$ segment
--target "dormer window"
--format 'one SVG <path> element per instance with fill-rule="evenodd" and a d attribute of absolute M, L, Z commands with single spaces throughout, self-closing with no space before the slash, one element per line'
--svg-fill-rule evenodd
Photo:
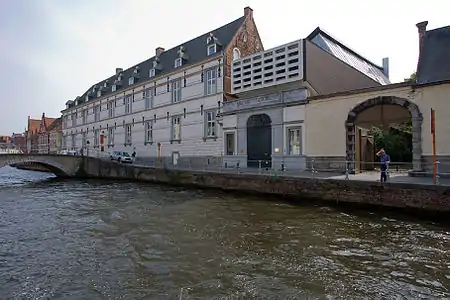
<path fill-rule="evenodd" d="M 157 56 L 156 56 L 152 63 L 152 67 L 153 69 L 157 69 L 160 70 L 161 68 L 160 62 L 160 58 Z"/>
<path fill-rule="evenodd" d="M 207 54 L 208 56 L 212 55 L 216 53 L 216 44 L 211 44 L 213 45 L 209 45 L 207 48 Z"/>
<path fill-rule="evenodd" d="M 116 84 L 112 85 L 112 92 L 115 92 L 117 88 Z"/>
<path fill-rule="evenodd" d="M 102 93 L 101 90 L 98 90 L 97 93 L 97 97 L 101 97 Z"/>
<path fill-rule="evenodd" d="M 103 87 L 106 88 L 108 84 L 107 80 L 106 82 L 105 80 Z"/>
<path fill-rule="evenodd" d="M 129 84 L 130 85 L 134 84 L 134 77 L 129 77 L 128 85 Z"/>
<path fill-rule="evenodd" d="M 209 56 L 210 56 L 216 53 L 220 50 L 221 44 L 217 38 L 215 37 L 213 33 L 210 33 L 207 38 L 206 40 L 207 54 Z"/>
<path fill-rule="evenodd" d="M 134 74 L 139 74 L 139 70 L 140 70 L 139 66 L 136 66 L 134 70 Z"/>
<path fill-rule="evenodd" d="M 153 68 L 149 70 L 149 76 L 150 78 L 155 77 L 156 72 L 155 68 Z"/>
<path fill-rule="evenodd" d="M 88 93 L 85 97 L 85 100 L 86 102 L 89 101 L 89 97 Z"/>
<path fill-rule="evenodd" d="M 175 61 L 174 67 L 177 68 L 181 67 L 182 65 L 182 58 L 180 57 L 179 59 L 178 57 Z"/>
<path fill-rule="evenodd" d="M 181 67 L 184 63 L 184 62 L 188 60 L 188 57 L 185 52 L 186 52 L 186 50 L 184 46 L 180 46 L 179 50 L 177 51 L 178 57 L 175 61 L 174 65 L 175 67 L 176 68 Z"/>

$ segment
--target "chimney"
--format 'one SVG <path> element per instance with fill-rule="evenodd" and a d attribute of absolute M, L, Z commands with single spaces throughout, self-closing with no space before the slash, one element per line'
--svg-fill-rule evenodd
<path fill-rule="evenodd" d="M 423 42 L 423 38 L 425 37 L 426 32 L 426 28 L 428 24 L 428 21 L 422 21 L 424 22 L 417 23 L 416 26 L 418 28 L 419 38 L 419 54 L 420 54 L 422 47 Z"/>
<path fill-rule="evenodd" d="M 160 56 L 165 50 L 165 49 L 161 47 L 157 47 L 155 51 L 156 55 L 156 56 Z"/>
<path fill-rule="evenodd" d="M 116 75 L 124 71 L 123 70 L 122 68 L 116 68 Z"/>
<path fill-rule="evenodd" d="M 244 8 L 244 16 L 246 17 L 250 17 L 250 19 L 253 15 L 253 10 L 248 6 Z"/>
<path fill-rule="evenodd" d="M 389 59 L 390 58 L 386 57 L 382 59 L 382 66 L 384 75 L 388 78 L 389 78 Z"/>

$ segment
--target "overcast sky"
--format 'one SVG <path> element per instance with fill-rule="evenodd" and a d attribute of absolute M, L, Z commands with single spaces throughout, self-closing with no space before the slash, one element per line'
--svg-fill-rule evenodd
<path fill-rule="evenodd" d="M 0 135 L 24 131 L 28 116 L 39 118 L 44 111 L 48 117 L 58 117 L 66 101 L 84 93 L 92 84 L 112 75 L 116 67 L 127 68 L 154 55 L 156 47 L 170 48 L 243 16 L 245 6 L 252 6 L 259 31 L 266 49 L 305 37 L 318 26 L 331 34 L 345 44 L 370 60 L 380 65 L 383 57 L 390 57 L 391 82 L 401 81 L 415 71 L 418 53 L 417 22 L 429 20 L 429 29 L 450 25 L 449 12 L 450 5 L 442 0 L 397 0 L 359 1 L 345 0 L 337 1 L 325 0 L 305 1 L 285 0 L 269 1 L 245 0 L 209 1 L 201 0 L 179 1 L 122 0 L 0 0 L 0 98 L 1 104 Z"/>

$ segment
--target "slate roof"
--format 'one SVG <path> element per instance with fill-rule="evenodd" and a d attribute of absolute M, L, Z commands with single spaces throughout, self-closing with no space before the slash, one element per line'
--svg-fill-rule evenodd
<path fill-rule="evenodd" d="M 178 51 L 182 45 L 185 49 L 185 52 L 188 58 L 184 66 L 196 64 L 209 58 L 216 56 L 229 45 L 237 32 L 243 24 L 246 17 L 243 16 L 219 28 L 212 30 L 193 39 L 163 52 L 159 57 L 159 61 L 161 65 L 162 69 L 158 72 L 154 78 L 158 78 L 175 70 L 174 63 L 178 56 Z M 155 56 L 123 71 L 121 86 L 117 91 L 125 89 L 133 85 L 128 85 L 128 79 L 132 76 L 137 65 L 139 68 L 139 73 L 140 77 L 138 81 L 135 80 L 135 84 L 149 79 L 149 70 L 153 68 L 153 63 Z M 112 93 L 112 86 L 117 78 L 116 73 L 114 75 L 93 85 L 81 96 L 77 98 L 79 104 L 84 103 L 87 95 L 91 93 L 93 101 L 97 96 L 97 92 L 92 92 L 94 86 L 103 87 L 102 97 Z M 218 49 L 215 55 L 207 56 L 207 39 L 212 32 L 217 41 L 217 45 L 222 45 L 222 49 Z M 75 102 L 68 101 L 68 102 L 74 106 Z M 108 87 L 103 88 L 106 81 Z"/>
<path fill-rule="evenodd" d="M 58 119 L 56 118 L 50 118 L 45 116 L 44 115 L 42 119 L 41 122 L 42 120 L 44 127 L 45 125 L 45 130 L 48 131 L 48 128 Z"/>
<path fill-rule="evenodd" d="M 423 38 L 417 69 L 417 84 L 435 83 L 450 80 L 450 26 L 439 28 L 432 30 L 426 32 Z"/>
<path fill-rule="evenodd" d="M 386 85 L 391 83 L 388 77 L 383 72 L 383 68 L 373 63 L 360 55 L 324 31 L 318 26 L 306 39 L 313 43 L 325 51 L 369 77 L 375 81 L 383 85 Z"/>
<path fill-rule="evenodd" d="M 57 131 L 61 129 L 62 127 L 62 119 L 60 118 L 55 119 L 49 126 L 48 125 L 47 131 Z"/>

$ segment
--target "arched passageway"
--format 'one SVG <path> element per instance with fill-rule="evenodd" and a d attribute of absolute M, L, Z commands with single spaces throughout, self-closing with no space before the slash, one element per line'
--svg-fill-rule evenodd
<path fill-rule="evenodd" d="M 10 160 L 0 161 L 0 168 L 5 166 L 23 163 L 32 164 L 37 165 L 35 166 L 40 166 L 46 169 L 58 177 L 70 177 L 70 175 L 60 167 L 55 164 L 48 163 L 44 162 L 29 160 L 30 161 L 24 160 L 25 161 Z"/>
<path fill-rule="evenodd" d="M 393 96 L 381 96 L 375 98 L 369 99 L 355 106 L 349 113 L 345 122 L 346 132 L 346 158 L 350 172 L 355 173 L 360 167 L 360 162 L 364 159 L 364 150 L 360 150 L 366 146 L 361 144 L 361 127 L 369 128 L 373 126 L 379 126 L 385 130 L 392 127 L 392 124 L 406 123 L 411 124 L 411 136 L 412 168 L 415 170 L 421 170 L 422 147 L 421 142 L 422 140 L 421 135 L 423 118 L 417 105 L 405 99 Z M 379 149 L 372 149 L 375 152 Z"/>
<path fill-rule="evenodd" d="M 272 154 L 272 122 L 270 117 L 266 114 L 251 115 L 247 121 L 247 167 L 264 167 L 271 168 Z"/>

